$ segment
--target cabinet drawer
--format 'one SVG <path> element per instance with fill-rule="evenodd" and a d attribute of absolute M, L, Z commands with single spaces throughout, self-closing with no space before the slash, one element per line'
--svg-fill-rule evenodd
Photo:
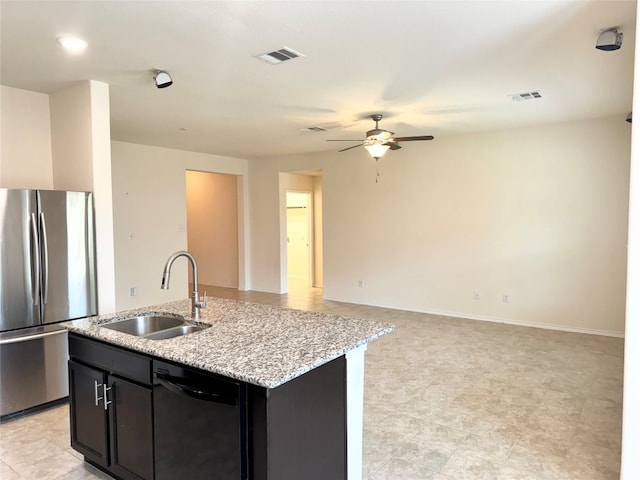
<path fill-rule="evenodd" d="M 152 385 L 151 370 L 151 358 L 144 355 L 132 352 L 121 347 L 111 346 L 107 344 L 70 333 L 69 336 L 69 356 L 84 363 L 98 367 L 112 373 L 121 375 L 134 381 L 148 385 Z"/>

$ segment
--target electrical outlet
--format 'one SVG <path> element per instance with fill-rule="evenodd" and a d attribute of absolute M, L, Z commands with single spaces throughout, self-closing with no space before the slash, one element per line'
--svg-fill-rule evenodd
<path fill-rule="evenodd" d="M 479 291 L 475 290 L 474 289 L 473 296 L 474 300 L 480 300 L 480 295 Z"/>
<path fill-rule="evenodd" d="M 364 286 L 364 282 L 361 278 L 359 281 L 358 279 L 358 288 L 363 288 Z"/>
<path fill-rule="evenodd" d="M 502 295 L 502 302 L 505 303 L 509 303 L 509 298 L 508 294 L 504 293 Z"/>
<path fill-rule="evenodd" d="M 135 297 L 133 296 L 137 296 L 137 287 L 130 287 L 130 296 Z"/>

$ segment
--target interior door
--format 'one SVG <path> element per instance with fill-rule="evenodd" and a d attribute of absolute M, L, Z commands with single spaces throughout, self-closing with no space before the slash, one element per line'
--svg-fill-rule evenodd
<path fill-rule="evenodd" d="M 286 208 L 287 212 L 287 263 L 289 286 L 297 282 L 307 286 L 312 286 L 312 259 L 311 254 L 312 250 L 311 199 L 310 193 L 304 192 L 286 192 L 286 198 L 287 204 Z"/>

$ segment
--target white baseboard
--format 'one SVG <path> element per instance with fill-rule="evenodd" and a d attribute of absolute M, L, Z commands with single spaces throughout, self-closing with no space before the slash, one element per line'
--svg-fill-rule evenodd
<path fill-rule="evenodd" d="M 423 312 L 427 313 L 465 319 L 476 320 L 498 323 L 502 323 L 511 325 L 569 332 L 613 337 L 624 338 L 624 333 L 612 331 L 569 326 L 537 322 L 533 322 L 479 315 L 450 312 L 437 313 L 433 312 Z"/>
<path fill-rule="evenodd" d="M 432 315 L 464 319 L 506 324 L 527 327 L 569 332 L 620 338 L 624 338 L 624 333 L 622 332 L 567 326 L 563 325 L 524 321 L 505 318 L 494 317 L 485 315 L 480 315 L 456 312 L 433 310 L 420 310 L 405 308 L 394 306 L 371 304 L 362 304 L 386 309 L 401 310 Z M 331 298 L 325 296 L 324 299 L 332 301 L 357 304 L 357 302 L 350 302 L 347 300 Z"/>

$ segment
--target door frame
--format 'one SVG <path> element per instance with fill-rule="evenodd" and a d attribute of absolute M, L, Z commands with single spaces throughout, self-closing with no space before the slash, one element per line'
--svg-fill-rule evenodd
<path fill-rule="evenodd" d="M 290 193 L 303 194 L 307 197 L 307 232 L 309 245 L 307 262 L 308 264 L 308 275 L 307 282 L 309 287 L 313 287 L 315 283 L 315 258 L 314 254 L 315 250 L 314 235 L 314 220 L 313 197 L 313 191 L 294 189 L 285 189 L 285 244 L 286 252 L 288 253 L 287 233 L 288 231 L 288 217 L 286 213 L 288 206 L 288 197 Z M 288 292 L 288 283 L 289 273 L 288 254 L 285 257 L 285 262 L 286 286 Z"/>

